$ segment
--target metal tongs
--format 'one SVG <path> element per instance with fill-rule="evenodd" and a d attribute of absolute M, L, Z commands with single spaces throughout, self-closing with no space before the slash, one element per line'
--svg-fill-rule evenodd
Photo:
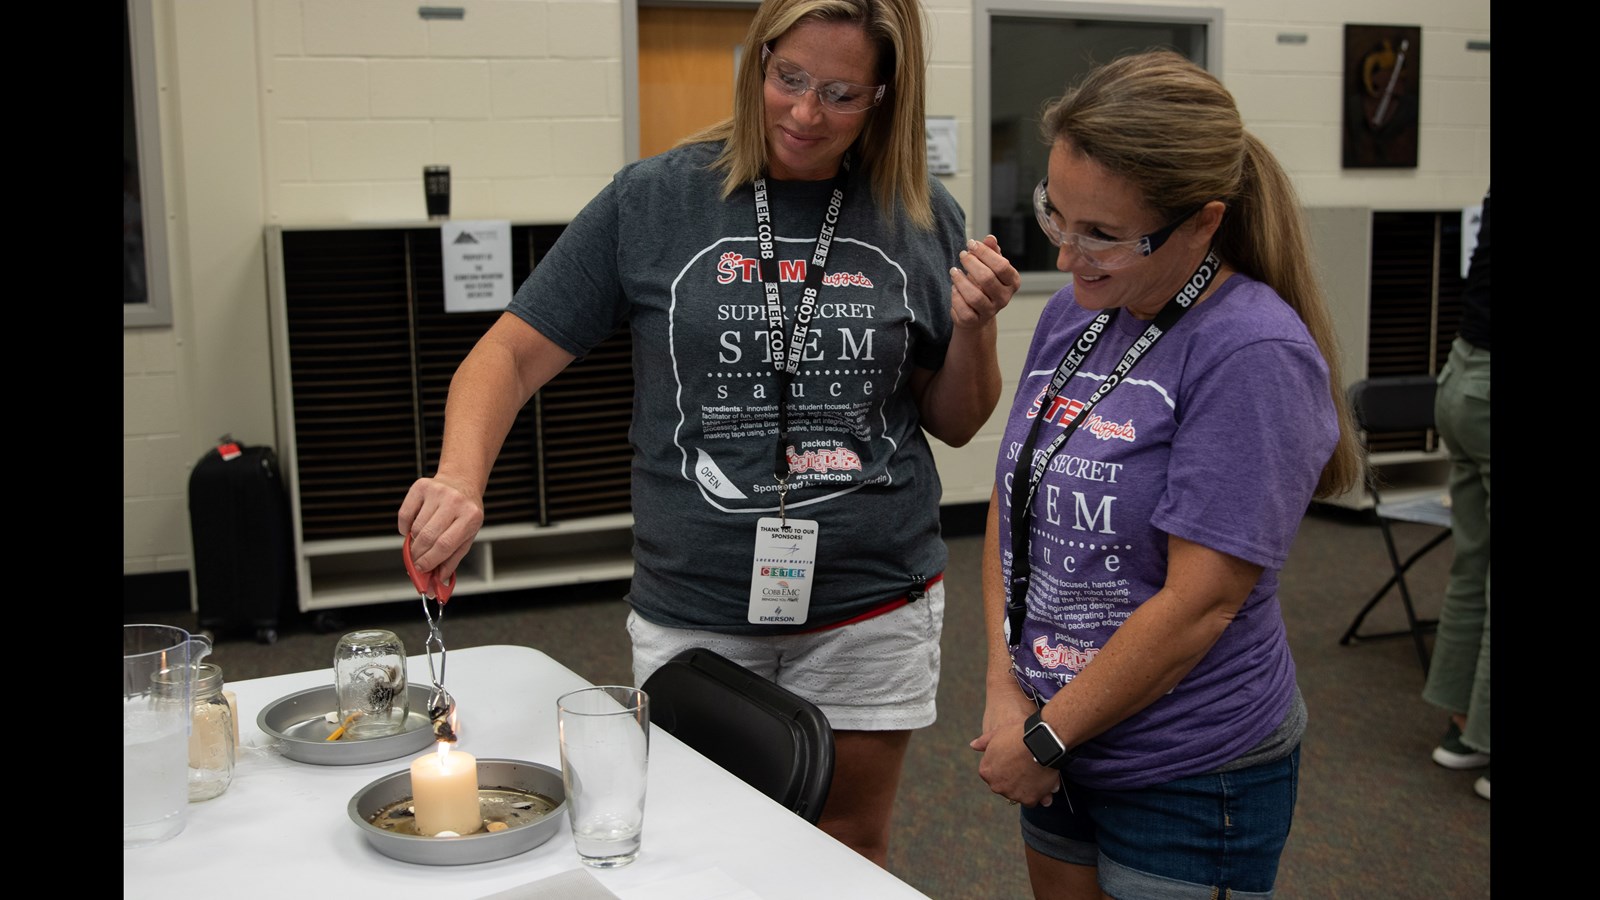
<path fill-rule="evenodd" d="M 448 581 L 441 582 L 433 573 L 423 574 L 417 570 L 411 553 L 411 537 L 408 533 L 403 544 L 403 557 L 406 570 L 413 584 L 421 596 L 429 631 L 425 646 L 433 690 L 428 703 L 428 713 L 437 742 L 454 742 L 458 741 L 454 724 L 455 701 L 444 687 L 446 651 L 441 628 L 443 610 L 453 591 L 456 580 L 454 572 Z M 433 665 L 435 649 L 439 658 L 438 666 Z"/>

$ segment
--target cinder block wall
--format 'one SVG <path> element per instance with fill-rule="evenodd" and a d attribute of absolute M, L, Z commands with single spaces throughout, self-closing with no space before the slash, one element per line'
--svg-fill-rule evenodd
<path fill-rule="evenodd" d="M 464 19 L 424 21 L 409 0 L 133 0 L 153 7 L 174 325 L 124 331 L 124 573 L 178 572 L 190 568 L 186 480 L 195 459 L 224 431 L 251 443 L 275 444 L 263 227 L 423 219 L 420 169 L 431 162 L 452 165 L 452 217 L 565 222 L 626 162 L 624 1 L 456 0 Z M 1466 41 L 1489 39 L 1489 0 L 1345 0 L 1229 0 L 1174 5 L 1224 8 L 1223 76 L 1250 125 L 1288 164 L 1306 205 L 1447 209 L 1477 203 L 1489 181 L 1489 53 L 1466 51 Z M 1340 170 L 1340 86 L 1345 22 L 1421 25 L 1424 39 L 1419 167 L 1414 170 Z M 970 0 L 924 0 L 932 16 L 929 114 L 956 117 L 962 167 L 946 184 L 971 211 L 973 17 L 984 12 Z M 938 451 L 949 500 L 964 501 L 988 497 L 999 417 L 968 448 Z M 1049 285 L 1031 286 L 1006 315 L 1002 357 L 1019 361 Z M 1047 0 L 1018 0 L 1007 9 L 1060 8 Z M 1278 44 L 1284 31 L 1308 35 L 1305 44 Z"/>

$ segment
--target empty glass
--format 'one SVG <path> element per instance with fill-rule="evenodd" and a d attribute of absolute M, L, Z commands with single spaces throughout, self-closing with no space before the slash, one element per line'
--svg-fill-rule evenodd
<path fill-rule="evenodd" d="M 339 640 L 335 651 L 334 666 L 340 724 L 346 729 L 342 739 L 362 739 L 398 734 L 404 727 L 409 711 L 409 700 L 405 646 L 395 632 L 379 629 L 368 629 L 348 633 Z"/>
<path fill-rule="evenodd" d="M 560 752 L 571 828 L 581 862 L 602 869 L 631 864 L 639 853 L 646 792 L 649 724 L 648 696 L 642 691 L 631 687 L 611 685 L 582 689 L 561 696 L 557 702 Z"/>

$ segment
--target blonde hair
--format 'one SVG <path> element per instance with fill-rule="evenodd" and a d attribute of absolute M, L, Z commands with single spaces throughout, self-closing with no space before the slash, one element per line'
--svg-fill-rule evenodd
<path fill-rule="evenodd" d="M 918 0 L 766 0 L 758 9 L 744 41 L 736 78 L 733 116 L 681 140 L 680 144 L 721 141 L 725 146 L 710 167 L 725 174 L 721 194 L 724 199 L 765 172 L 769 161 L 764 121 L 764 71 L 761 48 L 804 21 L 852 22 L 859 25 L 878 51 L 879 78 L 888 88 L 881 104 L 863 113 L 869 119 L 852 150 L 857 165 L 868 174 L 876 201 L 884 216 L 904 217 L 925 231 L 933 226 L 924 126 L 926 58 L 921 10 Z"/>
<path fill-rule="evenodd" d="M 1268 148 L 1245 129 L 1231 94 L 1213 75 L 1176 52 L 1154 51 L 1121 58 L 1091 71 L 1077 87 L 1045 107 L 1041 128 L 1047 141 L 1069 140 L 1071 149 L 1134 185 L 1152 211 L 1167 222 L 1209 201 L 1221 198 L 1227 207 L 1215 237 L 1215 251 L 1227 265 L 1272 287 L 1299 316 L 1324 357 L 1330 374 L 1329 392 L 1338 415 L 1339 442 L 1322 472 L 1315 497 L 1338 496 L 1353 487 L 1361 477 L 1360 455 L 1344 391 L 1337 337 L 1323 293 L 1311 265 L 1311 251 L 1299 203 L 1290 180 Z"/>

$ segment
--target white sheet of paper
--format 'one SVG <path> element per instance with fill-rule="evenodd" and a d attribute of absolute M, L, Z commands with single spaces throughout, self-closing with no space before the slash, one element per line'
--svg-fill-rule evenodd
<path fill-rule="evenodd" d="M 759 895 L 716 867 L 693 872 L 675 874 L 611 891 L 586 869 L 576 869 L 484 896 L 478 900 L 759 900 Z"/>
<path fill-rule="evenodd" d="M 574 869 L 520 886 L 483 896 L 478 900 L 617 900 L 618 895 L 606 888 L 586 869 Z"/>
<path fill-rule="evenodd" d="M 760 895 L 737 881 L 720 869 L 712 868 L 681 875 L 675 875 L 633 888 L 618 891 L 619 900 L 759 900 Z"/>
<path fill-rule="evenodd" d="M 926 116 L 925 121 L 925 130 L 927 161 L 930 173 L 936 175 L 957 175 L 959 161 L 957 124 L 955 117 Z"/>
<path fill-rule="evenodd" d="M 512 297 L 511 272 L 510 221 L 469 221 L 447 220 L 440 225 L 446 312 L 495 311 L 505 309 Z"/>
<path fill-rule="evenodd" d="M 1482 219 L 1482 204 L 1466 207 L 1462 211 L 1460 264 L 1461 276 L 1464 280 L 1469 273 L 1472 254 L 1476 247 Z"/>

